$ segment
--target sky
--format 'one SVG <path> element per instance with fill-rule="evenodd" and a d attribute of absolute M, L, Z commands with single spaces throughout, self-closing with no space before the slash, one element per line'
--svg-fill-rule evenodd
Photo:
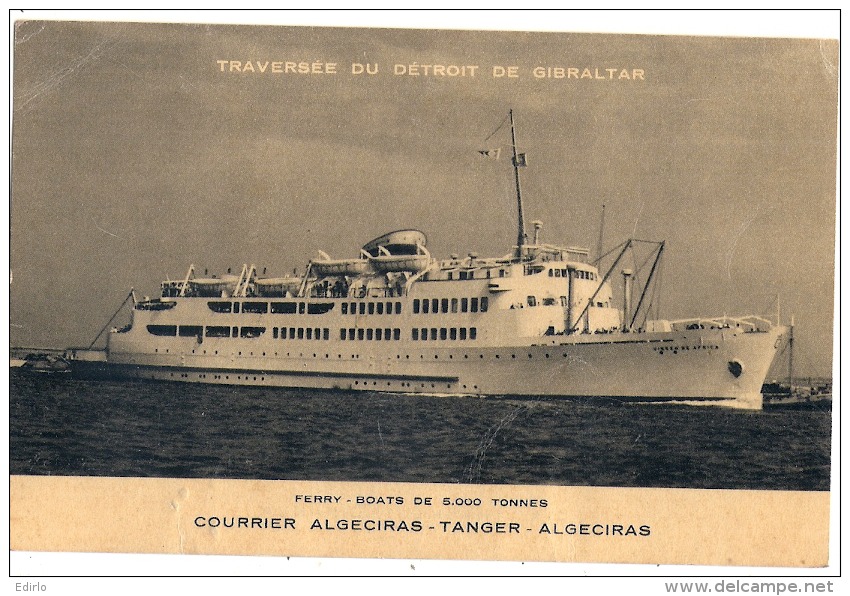
<path fill-rule="evenodd" d="M 484 159 L 478 151 L 511 144 L 504 118 L 514 110 L 520 150 L 529 156 L 522 178 L 526 222 L 543 221 L 542 241 L 595 248 L 604 203 L 606 249 L 629 237 L 666 241 L 660 312 L 664 318 L 761 313 L 775 318 L 778 297 L 784 324 L 794 315 L 797 374 L 826 375 L 832 371 L 835 246 L 838 44 L 824 40 L 338 28 L 25 21 L 16 24 L 13 81 L 10 343 L 14 345 L 62 347 L 88 345 L 133 287 L 139 295 L 156 295 L 160 280 L 183 278 L 190 263 L 213 274 L 253 263 L 273 276 L 299 271 L 322 250 L 335 257 L 354 257 L 365 242 L 389 230 L 414 227 L 426 233 L 431 254 L 505 255 L 516 240 L 516 216 L 509 161 Z M 593 78 L 536 78 L 535 67 L 587 70 Z M 466 66 L 467 76 L 425 76 L 423 65 Z M 305 62 L 321 74 L 273 73 L 276 62 Z M 494 76 L 494 67 L 516 67 L 516 77 Z M 377 74 L 352 74 L 352 64 L 368 64 Z M 240 72 L 248 60 L 255 72 Z"/>

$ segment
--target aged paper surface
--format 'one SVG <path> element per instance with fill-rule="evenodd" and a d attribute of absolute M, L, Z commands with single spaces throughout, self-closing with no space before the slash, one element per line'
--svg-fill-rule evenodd
<path fill-rule="evenodd" d="M 22 550 L 54 550 L 192 554 L 246 554 L 287 556 L 504 560 L 802 567 L 827 564 L 829 494 L 820 492 L 706 491 L 663 489 L 603 489 L 591 487 L 480 487 L 424 484 L 340 483 L 153 479 L 45 478 L 15 476 L 12 480 L 12 548 Z M 524 501 L 536 507 L 501 507 L 495 502 Z"/>
<path fill-rule="evenodd" d="M 565 224 L 582 228 L 581 243 L 595 242 L 599 199 L 582 205 L 593 213 L 574 213 L 568 200 L 588 192 L 606 192 L 623 203 L 623 231 L 661 231 L 687 222 L 678 248 L 699 267 L 723 267 L 730 281 L 741 261 L 758 263 L 770 257 L 757 247 L 759 233 L 774 239 L 788 229 L 781 213 L 803 220 L 801 187 L 819 181 L 809 214 L 818 238 L 789 234 L 786 258 L 832 246 L 834 164 L 812 158 L 812 145 L 834 143 L 837 42 L 715 39 L 483 32 L 387 31 L 164 25 L 24 22 L 18 24 L 13 119 L 42 121 L 37 131 L 57 131 L 55 141 L 79 148 L 71 139 L 81 126 L 92 134 L 91 155 L 67 154 L 68 163 L 18 162 L 14 175 L 28 183 L 47 171 L 68 175 L 73 187 L 103 197 L 107 182 L 124 195 L 95 205 L 81 220 L 109 237 L 133 239 L 116 275 L 113 252 L 86 253 L 91 266 L 63 291 L 83 293 L 98 273 L 120 288 L 139 283 L 130 273 L 147 260 L 146 280 L 193 259 L 222 264 L 256 250 L 292 251 L 286 264 L 303 262 L 334 234 L 352 242 L 395 225 L 400 211 L 443 227 L 445 237 L 493 236 L 510 227 L 510 208 L 470 198 L 464 172 L 448 173 L 463 152 L 490 151 L 485 138 L 511 108 L 524 115 L 527 139 L 542 138 L 531 157 L 562 178 L 531 186 L 550 230 Z M 337 482 L 338 476 L 305 480 L 117 478 L 51 470 L 48 475 L 13 475 L 10 482 L 11 550 L 436 559 L 813 568 L 828 565 L 830 493 L 825 490 L 702 489 L 687 486 L 569 486 L 545 477 L 515 483 Z M 832 256 L 824 252 L 805 274 L 814 275 L 789 300 L 796 305 L 815 295 L 807 323 L 811 375 L 831 373 Z M 81 345 L 114 309 L 107 296 L 91 296 L 97 308 L 75 304 L 78 327 L 58 328 L 48 316 L 27 320 L 33 309 L 57 309 L 30 285 L 29 306 L 14 305 L 13 319 L 44 325 L 36 345 Z M 742 294 L 758 294 L 746 308 L 766 305 L 767 268 L 755 268 L 717 291 L 707 289 L 709 310 L 722 310 Z M 153 160 L 170 112 L 196 119 L 176 125 L 185 133 L 171 158 Z M 281 193 L 310 204 L 317 220 L 279 213 L 265 199 Z M 90 102 L 95 95 L 92 123 L 68 123 L 54 102 Z M 104 156 L 123 152 L 139 159 L 117 159 L 109 181 L 79 173 L 80 169 L 101 167 Z M 228 185 L 232 201 L 206 205 L 204 176 Z M 702 236 L 722 235 L 722 259 L 701 260 Z M 765 174 L 745 147 L 763 137 L 772 170 Z M 70 234 L 60 235 L 40 251 L 89 250 Z M 13 268 L 30 266 L 34 248 L 24 243 L 12 255 Z M 286 242 L 261 230 L 263 221 L 298 221 L 282 231 Z M 570 128 L 573 146 L 553 159 L 543 157 Z M 163 231 L 146 212 L 165 208 L 174 219 Z M 114 78 L 114 106 L 105 105 L 103 72 Z M 468 127 L 477 134 L 465 147 L 448 130 Z M 787 125 L 789 114 L 809 100 L 819 108 L 799 111 L 799 126 Z M 694 210 L 692 198 L 720 194 L 717 203 Z M 726 152 L 705 178 L 700 161 Z M 40 39 L 52 50 L 26 53 L 27 41 Z M 21 218 L 23 233 L 40 231 L 36 218 Z M 12 193 L 28 210 L 50 207 Z M 156 237 L 162 252 L 142 247 L 144 235 Z M 283 183 L 277 179 L 280 155 L 287 157 Z M 823 88 L 800 87 L 802 78 L 821 81 Z M 45 142 L 18 134 L 13 143 Z M 434 203 L 431 192 L 458 199 Z M 376 189 L 363 180 L 371 174 L 381 180 Z M 199 177 L 188 170 L 199 165 L 210 169 Z M 372 146 L 360 139 L 387 134 Z M 427 166 L 416 157 L 423 150 L 431 156 Z M 787 145 L 787 159 L 772 149 Z M 570 165 L 579 152 L 590 159 Z M 380 214 L 389 222 L 369 225 Z M 442 150 L 440 134 L 452 140 Z M 680 263 L 677 276 L 693 265 Z"/>

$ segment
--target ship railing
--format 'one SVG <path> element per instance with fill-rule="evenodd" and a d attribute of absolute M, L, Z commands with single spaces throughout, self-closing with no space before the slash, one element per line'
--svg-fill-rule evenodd
<path fill-rule="evenodd" d="M 181 296 L 185 294 L 184 288 L 188 285 L 182 281 L 171 280 L 167 280 L 160 283 L 160 298 L 172 298 Z"/>
<path fill-rule="evenodd" d="M 477 268 L 492 268 L 503 264 L 510 263 L 510 260 L 498 258 L 473 258 L 468 257 L 464 258 L 457 258 L 445 259 L 437 261 L 439 268 L 443 270 L 451 270 Z"/>
<path fill-rule="evenodd" d="M 523 246 L 523 256 L 521 260 L 542 260 L 546 261 L 553 260 L 563 261 L 565 260 L 585 263 L 589 263 L 589 250 L 583 247 L 569 246 L 563 246 L 548 244 L 527 244 Z M 518 248 L 514 246 L 514 256 Z M 516 260 L 515 256 L 512 260 Z"/>
<path fill-rule="evenodd" d="M 759 315 L 732 316 L 724 315 L 716 317 L 701 317 L 673 320 L 669 321 L 672 326 L 676 329 L 712 329 L 741 328 L 749 332 L 760 332 L 765 331 L 775 324 L 771 321 Z"/>

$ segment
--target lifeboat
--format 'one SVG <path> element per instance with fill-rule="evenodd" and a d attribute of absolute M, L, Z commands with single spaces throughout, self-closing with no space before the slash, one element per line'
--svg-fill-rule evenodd
<path fill-rule="evenodd" d="M 418 273 L 425 270 L 429 266 L 431 258 L 425 247 L 427 239 L 423 232 L 412 230 L 399 230 L 382 235 L 363 246 L 362 252 L 367 255 L 374 269 L 381 273 L 404 272 Z"/>
<path fill-rule="evenodd" d="M 423 254 L 405 255 L 394 255 L 382 247 L 380 247 L 382 254 L 378 256 L 370 257 L 373 267 L 378 271 L 382 273 L 399 272 L 407 272 L 418 273 L 425 270 L 430 265 L 430 255 L 422 247 Z"/>
<path fill-rule="evenodd" d="M 378 257 L 383 252 L 379 249 L 384 249 L 393 255 L 416 255 L 420 254 L 420 247 L 425 247 L 427 244 L 427 238 L 423 232 L 417 230 L 410 229 L 406 230 L 399 230 L 385 234 L 371 241 L 364 245 L 362 250 L 373 257 Z"/>
<path fill-rule="evenodd" d="M 319 251 L 321 259 L 317 260 L 311 261 L 311 268 L 312 272 L 321 277 L 330 276 L 360 276 L 369 271 L 370 265 L 370 261 L 364 258 L 348 259 L 331 259 L 324 251 Z"/>
<path fill-rule="evenodd" d="M 297 293 L 302 282 L 300 278 L 287 276 L 283 277 L 258 279 L 253 280 L 256 292 L 259 296 L 266 297 L 284 297 L 288 293 L 293 294 Z"/>
<path fill-rule="evenodd" d="M 195 278 L 188 281 L 190 287 L 197 295 L 207 297 L 218 297 L 231 294 L 235 291 L 238 281 L 238 277 L 233 275 L 225 275 L 219 278 Z"/>

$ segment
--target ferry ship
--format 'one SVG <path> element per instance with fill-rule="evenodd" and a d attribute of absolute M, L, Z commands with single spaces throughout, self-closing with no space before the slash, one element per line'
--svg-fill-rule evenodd
<path fill-rule="evenodd" d="M 769 368 L 786 335 L 786 328 L 759 316 L 705 317 L 673 321 L 648 318 L 650 290 L 664 249 L 664 242 L 653 243 L 650 269 L 642 289 L 635 286 L 635 271 L 618 265 L 627 251 L 643 241 L 630 239 L 608 253 L 613 264 L 603 270 L 601 254 L 591 259 L 589 249 L 541 243 L 539 221 L 530 240 L 526 234 L 520 180 L 526 154 L 518 153 L 513 115 L 510 111 L 512 163 L 516 189 L 518 225 L 516 244 L 506 256 L 487 258 L 474 254 L 438 259 L 429 253 L 426 234 L 414 229 L 396 230 L 364 244 L 353 258 L 334 258 L 323 252 L 309 262 L 302 275 L 266 278 L 252 265 L 244 265 L 239 275 L 200 278 L 192 265 L 182 279 L 163 281 L 159 297 L 138 299 L 131 290 L 132 314 L 130 325 L 109 331 L 106 350 L 68 349 L 75 373 L 89 376 L 220 384 L 441 395 L 606 398 L 622 401 L 667 402 L 761 409 L 761 390 Z"/>

